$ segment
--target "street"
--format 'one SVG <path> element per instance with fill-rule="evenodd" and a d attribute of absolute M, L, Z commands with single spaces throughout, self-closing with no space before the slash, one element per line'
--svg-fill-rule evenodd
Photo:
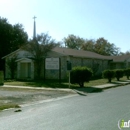
<path fill-rule="evenodd" d="M 83 95 L 73 95 L 69 97 L 50 100 L 28 106 L 23 107 L 21 108 L 22 112 L 14 112 L 14 110 L 9 110 L 1 112 L 0 113 L 0 130 L 119 130 L 118 125 L 118 123 L 120 128 L 121 119 L 122 121 L 123 119 L 126 123 L 130 118 L 130 85 L 126 85 L 128 86 L 123 86 L 106 90 L 102 91 L 104 92 L 94 93 L 88 94 L 87 96 Z M 121 128 L 124 129 L 128 129 L 126 128 Z"/>

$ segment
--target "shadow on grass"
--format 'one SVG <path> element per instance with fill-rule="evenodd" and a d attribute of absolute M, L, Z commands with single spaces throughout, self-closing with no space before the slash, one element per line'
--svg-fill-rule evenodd
<path fill-rule="evenodd" d="M 48 80 L 44 81 L 40 81 L 26 82 L 27 87 L 28 86 L 38 87 L 42 87 L 51 88 L 49 87 L 54 88 L 68 88 L 68 85 L 61 83 L 58 82 L 60 81 L 51 80 Z"/>
<path fill-rule="evenodd" d="M 43 81 L 39 80 L 35 80 L 37 81 L 28 81 L 30 82 L 26 81 L 23 81 L 23 82 L 25 86 L 40 87 L 52 88 L 56 89 L 57 88 L 61 88 L 68 89 L 69 88 L 69 84 L 65 82 L 58 83 L 60 82 L 57 80 L 43 80 L 45 81 L 41 80 Z M 70 89 L 75 90 L 73 91 L 77 91 L 75 92 L 79 94 L 79 95 L 86 96 L 86 93 L 98 93 L 104 91 L 100 88 L 97 88 L 89 86 L 90 87 L 85 87 L 81 88 L 77 85 L 73 84 L 75 85 L 70 84 Z"/>
<path fill-rule="evenodd" d="M 60 83 L 56 81 L 52 80 L 48 81 L 50 82 L 46 81 L 40 82 L 42 81 L 38 82 L 31 82 L 33 83 L 29 82 L 27 83 L 28 87 L 29 85 L 33 86 L 38 87 L 42 87 L 51 88 L 49 87 L 54 88 L 62 88 L 66 89 L 64 88 L 68 89 L 69 88 L 68 84 Z M 81 95 L 85 95 L 83 93 L 95 93 L 101 92 L 104 91 L 100 88 L 90 87 L 85 87 L 81 88 L 77 86 L 73 85 L 69 86 L 72 87 L 69 89 L 76 90 L 77 93 Z M 84 92 L 82 93 L 80 92 Z"/>

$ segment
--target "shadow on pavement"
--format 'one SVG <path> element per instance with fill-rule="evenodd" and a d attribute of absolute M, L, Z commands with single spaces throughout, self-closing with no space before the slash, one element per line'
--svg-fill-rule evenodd
<path fill-rule="evenodd" d="M 86 96 L 87 93 L 96 93 L 103 92 L 103 89 L 101 88 L 89 87 L 86 87 L 82 88 L 74 88 L 73 90 L 76 92 L 78 92 L 76 93 L 82 96 Z"/>

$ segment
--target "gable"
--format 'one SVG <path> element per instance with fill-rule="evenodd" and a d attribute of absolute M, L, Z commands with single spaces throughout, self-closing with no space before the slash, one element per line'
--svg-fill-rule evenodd
<path fill-rule="evenodd" d="M 20 59 L 24 57 L 28 57 L 26 56 L 30 55 L 27 51 L 19 49 L 1 58 L 3 59 L 7 59 L 17 55 L 17 58 Z"/>

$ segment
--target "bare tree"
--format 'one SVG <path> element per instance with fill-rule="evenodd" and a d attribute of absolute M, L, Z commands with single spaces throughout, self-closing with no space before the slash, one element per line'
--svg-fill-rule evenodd
<path fill-rule="evenodd" d="M 29 52 L 31 54 L 27 56 L 29 57 L 28 58 L 32 59 L 34 62 L 36 75 L 35 76 L 36 79 L 40 79 L 41 77 L 41 71 L 44 61 L 45 58 L 48 52 L 50 51 L 55 47 L 59 45 L 59 44 L 55 42 L 55 40 L 51 38 L 52 37 L 47 34 L 43 33 L 40 35 L 36 35 L 38 36 L 34 39 L 29 41 L 27 45 L 21 48 Z"/>

